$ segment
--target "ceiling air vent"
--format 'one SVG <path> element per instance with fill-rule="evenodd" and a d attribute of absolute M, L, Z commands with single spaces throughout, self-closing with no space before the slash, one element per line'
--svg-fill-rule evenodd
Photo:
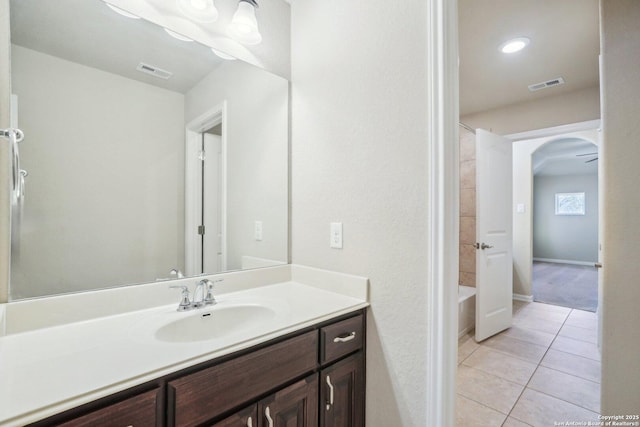
<path fill-rule="evenodd" d="M 138 65 L 136 69 L 139 71 L 146 73 L 158 78 L 164 79 L 168 79 L 174 74 L 170 72 L 141 62 Z"/>
<path fill-rule="evenodd" d="M 559 78 L 552 79 L 544 82 L 533 84 L 528 86 L 529 91 L 533 92 L 536 91 L 547 88 L 560 85 L 565 83 L 563 78 L 559 76 Z"/>

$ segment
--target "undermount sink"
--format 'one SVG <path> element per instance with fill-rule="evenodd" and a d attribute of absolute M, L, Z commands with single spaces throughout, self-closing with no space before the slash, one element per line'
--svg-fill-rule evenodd
<path fill-rule="evenodd" d="M 175 320 L 160 327 L 155 333 L 155 337 L 158 341 L 181 343 L 204 341 L 221 337 L 256 326 L 276 316 L 276 312 L 270 308 L 255 304 L 245 304 L 222 307 L 218 306 L 207 310 L 196 310 L 188 313 L 184 313 L 185 317 Z"/>

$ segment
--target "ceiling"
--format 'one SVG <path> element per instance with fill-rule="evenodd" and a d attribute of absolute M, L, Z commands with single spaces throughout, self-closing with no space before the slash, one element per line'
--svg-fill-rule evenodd
<path fill-rule="evenodd" d="M 566 138 L 551 142 L 541 147 L 533 154 L 532 167 L 535 176 L 583 175 L 590 175 L 598 173 L 598 160 L 590 161 L 598 157 L 598 149 L 596 145 L 587 140 L 576 138 Z"/>
<path fill-rule="evenodd" d="M 599 0 L 459 0 L 460 94 L 460 116 L 556 95 L 598 85 L 599 25 Z M 498 46 L 505 41 L 517 37 L 528 37 L 531 41 L 528 47 L 518 53 L 507 55 L 498 50 Z M 533 92 L 528 91 L 529 85 L 553 79 L 559 77 L 564 78 L 566 84 Z"/>
<path fill-rule="evenodd" d="M 11 0 L 11 39 L 14 44 L 71 61 L 177 92 L 185 93 L 223 62 L 209 48 L 194 42 L 184 42 L 171 37 L 160 27 L 141 19 L 137 20 L 126 18 L 114 12 L 101 0 Z M 140 62 L 171 72 L 173 76 L 166 81 L 135 70 Z"/>

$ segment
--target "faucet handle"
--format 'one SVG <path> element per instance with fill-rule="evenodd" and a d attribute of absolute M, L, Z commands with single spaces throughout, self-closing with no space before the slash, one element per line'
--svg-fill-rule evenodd
<path fill-rule="evenodd" d="M 213 280 L 214 281 L 207 279 L 201 281 L 207 288 L 206 296 L 205 297 L 203 301 L 205 305 L 214 305 L 218 302 L 214 298 L 213 293 L 214 284 L 222 281 L 225 279 L 221 279 Z"/>
<path fill-rule="evenodd" d="M 193 308 L 189 295 L 189 290 L 187 286 L 185 285 L 173 285 L 169 287 L 171 288 L 182 289 L 181 296 L 181 300 L 178 307 L 177 311 L 185 311 L 189 310 Z"/>

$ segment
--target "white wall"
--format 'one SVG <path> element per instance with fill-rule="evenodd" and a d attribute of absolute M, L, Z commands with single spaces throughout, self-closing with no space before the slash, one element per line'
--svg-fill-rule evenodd
<path fill-rule="evenodd" d="M 638 285 L 640 274 L 640 214 L 640 190 L 640 169 L 637 164 L 640 157 L 640 64 L 640 3 L 636 0 L 602 0 L 601 4 L 602 54 L 602 68 L 601 83 L 604 91 L 603 104 L 603 140 L 601 171 L 607 191 L 601 194 L 604 211 L 603 267 L 602 272 L 603 281 L 602 414 L 637 414 L 640 407 L 640 310 L 640 289 Z"/>
<path fill-rule="evenodd" d="M 148 281 L 167 276 L 170 269 L 181 265 L 183 249 L 184 99 L 182 95 L 20 47 L 12 46 L 13 91 L 19 96 L 19 123 L 26 136 L 21 144 L 22 168 L 29 172 L 26 182 L 26 197 L 20 237 L 20 250 L 12 259 L 12 299 L 95 288 L 110 285 Z"/>
<path fill-rule="evenodd" d="M 226 100 L 227 104 L 227 229 L 227 270 L 241 269 L 243 255 L 284 262 L 288 262 L 288 81 L 254 66 L 237 61 L 227 61 L 212 72 L 186 94 L 185 113 L 187 123 Z M 254 237 L 254 221 L 263 221 L 263 241 L 256 241 Z"/>
<path fill-rule="evenodd" d="M 292 262 L 370 277 L 371 310 L 368 319 L 367 352 L 367 426 L 427 426 L 426 411 L 426 321 L 427 265 L 428 257 L 427 226 L 429 222 L 426 197 L 428 186 L 427 131 L 426 2 L 414 0 L 404 2 L 323 0 L 295 0 L 292 5 Z M 344 249 L 329 248 L 330 222 L 343 222 Z"/>
<path fill-rule="evenodd" d="M 533 258 L 577 261 L 594 263 L 598 261 L 598 175 L 583 175 L 534 176 L 533 228 Z M 555 193 L 585 192 L 585 215 L 555 215 Z"/>
<path fill-rule="evenodd" d="M 587 121 L 600 119 L 600 111 L 599 88 L 596 86 L 557 96 L 550 96 L 534 101 L 520 103 L 501 108 L 468 115 L 461 117 L 461 121 L 475 128 L 482 128 L 503 135 Z"/>

